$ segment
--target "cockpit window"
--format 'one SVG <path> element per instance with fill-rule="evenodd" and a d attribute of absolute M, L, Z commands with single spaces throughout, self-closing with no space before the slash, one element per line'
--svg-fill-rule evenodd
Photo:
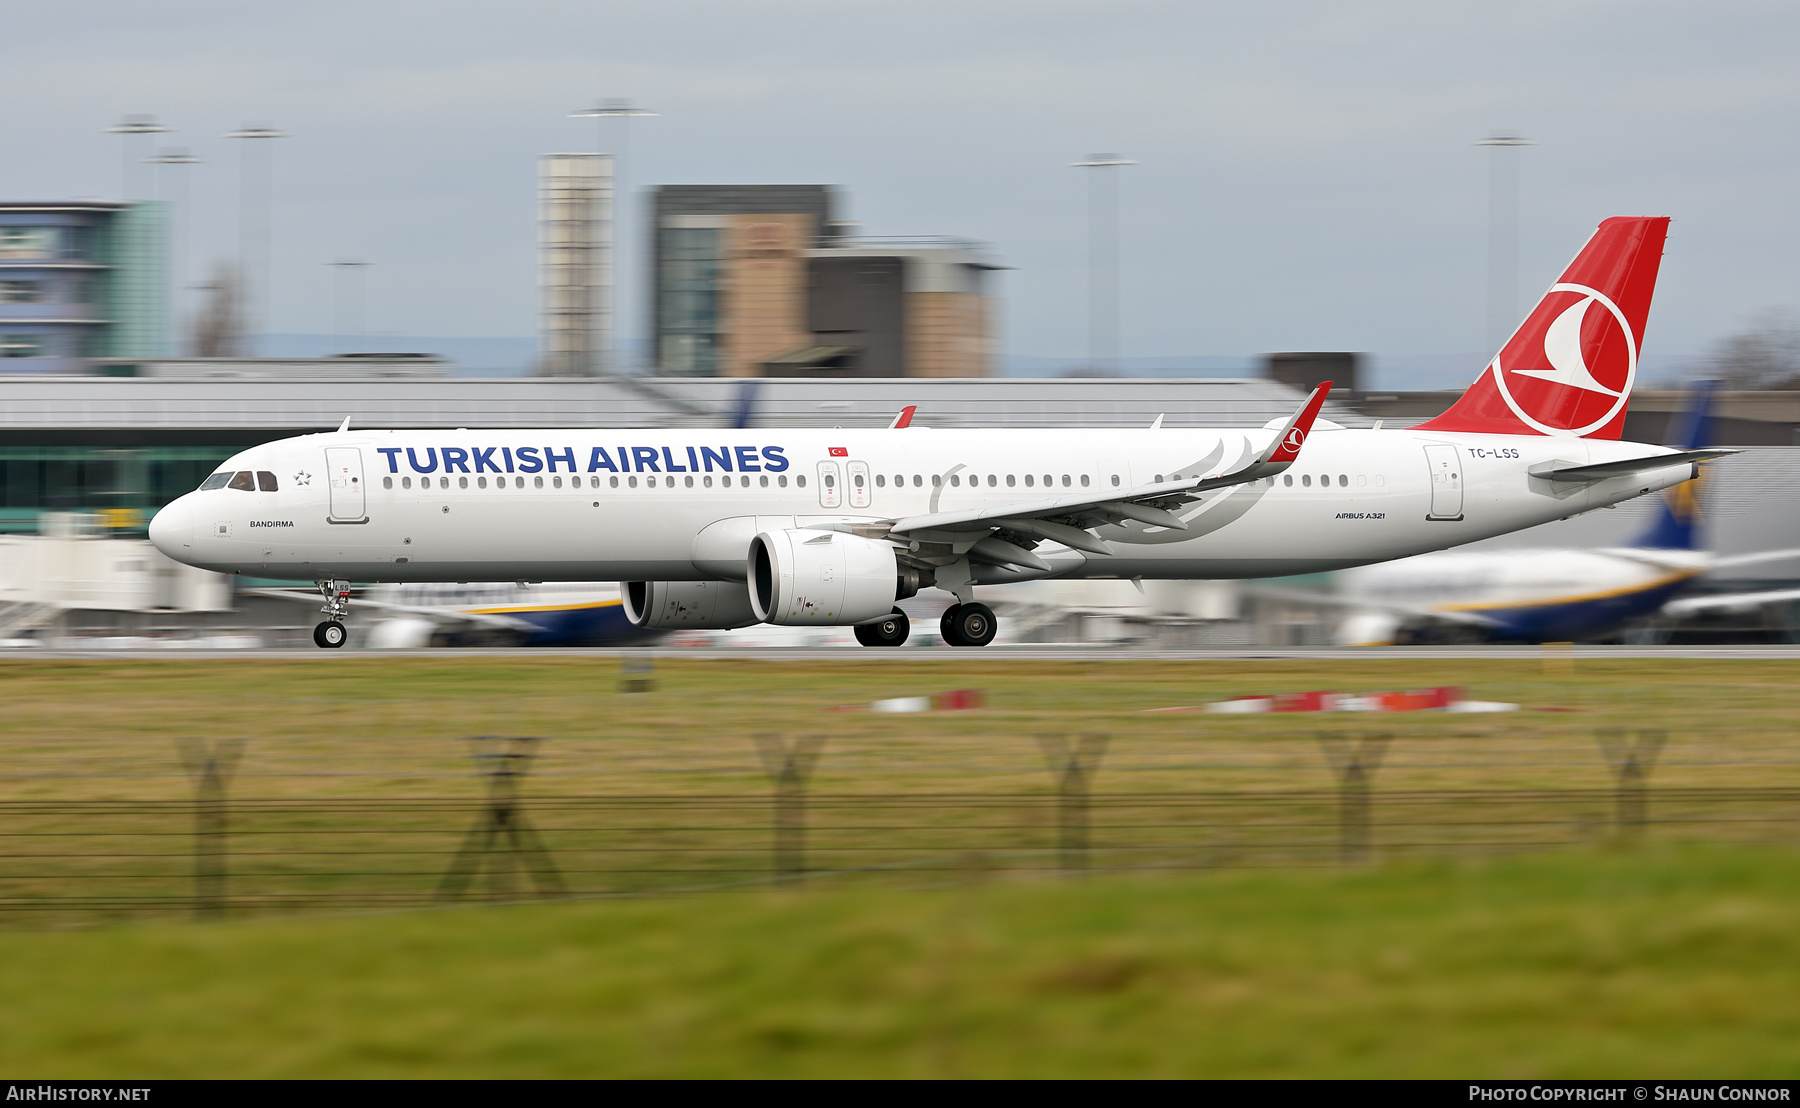
<path fill-rule="evenodd" d="M 271 471 L 257 471 L 257 479 L 261 492 L 278 492 L 278 485 L 276 477 Z"/>
<path fill-rule="evenodd" d="M 235 490 L 248 491 L 255 491 L 255 479 L 252 471 L 239 471 L 229 480 L 228 487 Z"/>
<path fill-rule="evenodd" d="M 233 478 L 233 473 L 229 471 L 223 471 L 211 474 L 201 485 L 198 491 L 210 491 L 224 487 Z"/>

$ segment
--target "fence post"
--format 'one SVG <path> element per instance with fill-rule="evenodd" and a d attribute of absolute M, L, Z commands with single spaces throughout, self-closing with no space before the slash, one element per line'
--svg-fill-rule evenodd
<path fill-rule="evenodd" d="M 1108 734 L 1090 733 L 1082 735 L 1072 748 L 1064 734 L 1039 734 L 1038 740 L 1051 772 L 1057 778 L 1058 800 L 1058 853 L 1060 869 L 1070 872 L 1086 871 L 1089 861 L 1089 784 L 1110 740 Z"/>
<path fill-rule="evenodd" d="M 1340 861 L 1344 864 L 1356 864 L 1368 860 L 1371 854 L 1371 780 L 1392 737 L 1385 733 L 1360 736 L 1353 748 L 1345 736 L 1320 732 L 1318 739 L 1329 763 L 1339 780 L 1340 820 Z"/>
<path fill-rule="evenodd" d="M 510 896 L 514 872 L 524 871 L 541 895 L 562 895 L 566 890 L 558 869 L 520 808 L 518 788 L 537 750 L 535 737 L 474 736 L 477 763 L 488 787 L 484 808 L 440 882 L 437 894 L 438 900 L 458 900 L 487 862 L 491 890 L 498 899 Z"/>
<path fill-rule="evenodd" d="M 185 771 L 196 780 L 193 908 L 197 918 L 222 916 L 226 908 L 226 839 L 228 819 L 226 786 L 243 752 L 244 739 L 232 739 L 209 743 L 201 739 L 190 737 L 178 740 L 178 753 Z"/>
<path fill-rule="evenodd" d="M 1667 739 L 1666 730 L 1645 730 L 1636 732 L 1635 737 L 1628 740 L 1626 731 L 1604 730 L 1597 733 L 1598 742 L 1615 776 L 1616 788 L 1616 824 L 1619 837 L 1624 840 L 1633 840 L 1641 836 L 1647 821 L 1647 783 L 1649 775 Z"/>
<path fill-rule="evenodd" d="M 805 871 L 805 789 L 826 739 L 819 735 L 800 736 L 790 748 L 779 735 L 763 733 L 755 736 L 757 750 L 774 784 L 774 868 L 777 880 L 783 882 L 797 882 L 803 879 Z"/>
<path fill-rule="evenodd" d="M 647 651 L 628 651 L 622 654 L 620 663 L 621 677 L 621 691 L 628 693 L 644 693 L 654 691 L 653 667 L 655 658 Z"/>

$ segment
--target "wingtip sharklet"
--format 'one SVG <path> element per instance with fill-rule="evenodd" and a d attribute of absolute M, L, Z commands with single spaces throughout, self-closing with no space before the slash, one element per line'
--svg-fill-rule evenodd
<path fill-rule="evenodd" d="M 1334 382 L 1326 381 L 1319 384 L 1301 408 L 1282 428 L 1260 461 L 1265 464 L 1276 464 L 1284 466 L 1294 461 L 1310 433 Z"/>

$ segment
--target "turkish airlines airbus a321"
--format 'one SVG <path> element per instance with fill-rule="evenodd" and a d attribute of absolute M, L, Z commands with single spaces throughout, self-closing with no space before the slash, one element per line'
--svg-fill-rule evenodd
<path fill-rule="evenodd" d="M 972 586 L 1059 577 L 1242 579 L 1333 570 L 1446 548 L 1602 507 L 1691 479 L 1699 462 L 1728 451 L 1680 450 L 1619 441 L 1666 233 L 1666 218 L 1609 218 L 1474 384 L 1446 414 L 1409 430 L 1346 430 L 1316 419 L 1330 385 L 1321 386 L 1289 420 L 1260 430 L 934 430 L 897 420 L 890 429 L 371 431 L 348 427 L 247 449 L 153 518 L 150 539 L 172 559 L 219 572 L 317 582 L 326 602 L 317 644 L 342 646 L 352 581 L 622 581 L 627 614 L 643 628 L 727 629 L 758 624 L 852 625 L 866 646 L 899 646 L 910 630 L 895 602 L 931 586 L 956 596 L 940 627 L 951 646 L 986 646 L 997 629 L 992 611 L 975 600 Z"/>

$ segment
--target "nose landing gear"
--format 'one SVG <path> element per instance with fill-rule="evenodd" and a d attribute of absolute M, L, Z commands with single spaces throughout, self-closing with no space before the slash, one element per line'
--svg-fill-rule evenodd
<path fill-rule="evenodd" d="M 940 631 L 943 639 L 949 646 L 982 647 L 991 643 L 997 631 L 997 621 L 992 610 L 982 603 L 958 603 L 947 609 L 940 620 Z"/>
<path fill-rule="evenodd" d="M 343 621 L 349 611 L 350 583 L 342 580 L 320 581 L 318 587 L 326 602 L 321 610 L 328 618 L 316 626 L 313 633 L 313 639 L 316 645 L 322 648 L 341 648 L 347 640 L 347 630 Z"/>

